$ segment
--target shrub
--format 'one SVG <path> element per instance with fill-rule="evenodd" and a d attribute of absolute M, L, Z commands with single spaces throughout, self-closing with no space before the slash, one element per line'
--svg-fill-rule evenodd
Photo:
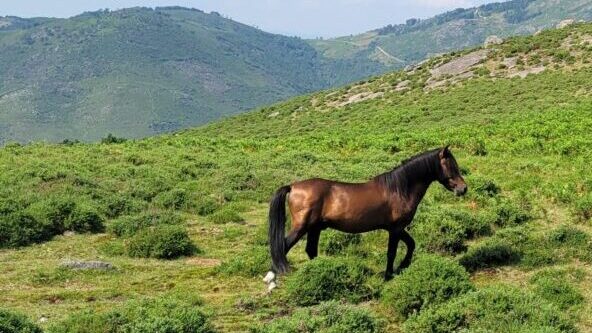
<path fill-rule="evenodd" d="M 583 303 L 584 298 L 580 292 L 561 276 L 537 275 L 530 280 L 534 285 L 534 292 L 550 303 L 554 304 L 561 309 L 565 310 L 571 307 Z"/>
<path fill-rule="evenodd" d="M 588 195 L 584 197 L 577 200 L 575 207 L 575 212 L 576 216 L 581 222 L 585 222 L 590 220 L 591 218 L 592 220 L 592 195 Z"/>
<path fill-rule="evenodd" d="M 496 218 L 494 222 L 497 225 L 501 227 L 505 227 L 523 224 L 531 219 L 531 216 L 520 208 L 508 201 L 504 200 L 497 204 L 495 211 Z"/>
<path fill-rule="evenodd" d="M 549 241 L 553 244 L 559 246 L 563 246 L 565 245 L 573 247 L 577 247 L 584 246 L 587 244 L 589 237 L 586 233 L 574 227 L 570 226 L 563 225 L 556 229 L 551 232 L 549 236 Z"/>
<path fill-rule="evenodd" d="M 113 332 L 139 333 L 148 332 L 183 333 L 207 333 L 214 332 L 207 316 L 201 311 L 196 309 L 193 303 L 165 298 L 161 299 L 138 301 L 132 301 L 121 307 L 106 313 L 97 313 L 93 311 L 85 311 L 71 315 L 65 320 L 50 327 L 49 333 L 80 333 Z"/>
<path fill-rule="evenodd" d="M 64 229 L 83 233 L 88 232 L 101 232 L 104 230 L 103 219 L 94 208 L 86 205 L 77 205 L 73 210 L 69 217 L 65 220 L 64 225 Z"/>
<path fill-rule="evenodd" d="M 287 278 L 285 286 L 290 298 L 298 305 L 304 306 L 317 304 L 324 301 L 339 299 L 346 299 L 355 302 L 369 298 L 372 292 L 366 284 L 366 279 L 371 273 L 369 270 L 358 262 L 341 258 L 317 258 L 307 262 L 297 271 Z"/>
<path fill-rule="evenodd" d="M 501 191 L 500 187 L 492 180 L 488 179 L 477 178 L 471 180 L 469 185 L 472 190 L 476 193 L 488 197 L 493 197 L 499 194 Z"/>
<path fill-rule="evenodd" d="M 299 309 L 289 317 L 281 318 L 275 320 L 267 324 L 254 327 L 252 331 L 256 333 L 287 333 L 310 332 L 328 332 L 368 333 L 383 332 L 384 321 L 379 319 L 368 310 L 350 305 L 344 305 L 334 301 L 330 302 L 326 302 L 314 307 Z"/>
<path fill-rule="evenodd" d="M 111 223 L 110 228 L 109 228 L 111 232 L 120 237 L 124 236 L 127 237 L 131 236 L 144 229 L 151 227 L 165 225 L 179 225 L 183 223 L 183 220 L 181 216 L 173 212 L 148 212 L 140 215 L 132 216 L 127 216 L 121 217 Z"/>
<path fill-rule="evenodd" d="M 153 200 L 160 206 L 166 209 L 180 209 L 187 208 L 189 204 L 190 197 L 186 190 L 182 189 L 174 189 L 169 191 L 158 194 Z"/>
<path fill-rule="evenodd" d="M 413 227 L 413 233 L 417 238 L 422 247 L 429 251 L 451 254 L 455 254 L 463 251 L 467 248 L 464 243 L 467 237 L 465 228 L 457 222 L 449 218 L 444 218 L 432 219 L 430 218 L 426 220 L 420 221 Z"/>
<path fill-rule="evenodd" d="M 208 217 L 209 221 L 216 224 L 237 223 L 241 223 L 245 221 L 234 208 L 230 206 L 225 206 Z"/>
<path fill-rule="evenodd" d="M 107 217 L 111 218 L 115 218 L 124 215 L 128 215 L 142 211 L 146 206 L 145 202 L 126 196 L 122 195 L 112 195 L 107 198 L 105 203 L 106 209 L 106 213 Z"/>
<path fill-rule="evenodd" d="M 422 311 L 427 308 L 444 302 L 474 289 L 469 279 L 469 275 L 462 266 L 449 259 L 434 255 L 424 255 L 413 262 L 411 266 L 400 275 L 386 285 L 383 291 L 382 296 L 383 303 L 394 309 L 397 313 L 404 317 L 407 317 L 416 312 Z"/>
<path fill-rule="evenodd" d="M 360 244 L 361 240 L 361 236 L 358 234 L 352 234 L 341 232 L 326 232 L 327 236 L 324 240 L 322 246 L 324 252 L 328 255 L 335 255 L 343 253 L 346 249 L 352 245 Z"/>
<path fill-rule="evenodd" d="M 199 216 L 207 216 L 213 213 L 220 208 L 220 203 L 219 205 L 218 201 L 211 197 L 203 197 L 199 199 L 198 198 L 196 205 L 196 210 Z"/>
<path fill-rule="evenodd" d="M 31 215 L 26 213 L 19 212 L 3 216 L 0 216 L 0 248 L 5 247 L 18 247 L 49 240 L 55 235 L 54 226 L 44 221 L 40 221 Z"/>
<path fill-rule="evenodd" d="M 235 275 L 249 277 L 253 277 L 265 274 L 271 267 L 271 259 L 268 247 L 264 246 L 253 246 L 242 253 L 232 257 L 232 259 L 223 262 L 221 266 L 219 266 L 218 271 L 223 274 L 229 276 L 233 276 Z"/>
<path fill-rule="evenodd" d="M 24 315 L 3 309 L 0 309 L 0 332 L 5 333 L 42 333 L 42 330 L 29 319 Z"/>
<path fill-rule="evenodd" d="M 490 240 L 469 249 L 469 251 L 460 258 L 459 263 L 469 271 L 474 271 L 485 268 L 495 267 L 503 265 L 515 263 L 520 260 L 520 253 L 516 250 L 513 247 L 509 242 L 493 238 Z"/>
<path fill-rule="evenodd" d="M 528 332 L 578 332 L 575 327 L 556 307 L 533 294 L 517 288 L 502 286 L 493 286 L 477 291 L 471 292 L 438 306 L 433 307 L 421 312 L 417 315 L 410 317 L 403 325 L 403 331 L 417 333 L 482 332 L 507 332 L 511 333 Z"/>
<path fill-rule="evenodd" d="M 191 255 L 196 249 L 192 243 L 187 232 L 183 227 L 177 226 L 160 226 L 158 227 L 145 229 L 133 236 L 126 244 L 126 251 L 129 256 L 134 257 L 150 258 L 169 259 L 173 259 L 185 255 Z"/>

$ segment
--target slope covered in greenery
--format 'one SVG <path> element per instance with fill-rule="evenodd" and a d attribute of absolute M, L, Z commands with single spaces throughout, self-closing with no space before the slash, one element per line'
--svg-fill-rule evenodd
<path fill-rule="evenodd" d="M 68 19 L 38 19 L 0 18 L 0 145 L 10 140 L 24 142 L 39 140 L 60 141 L 64 139 L 96 140 L 110 133 L 131 138 L 140 137 L 197 125 L 292 96 L 351 81 L 379 72 L 380 64 L 366 61 L 324 59 L 304 40 L 267 33 L 222 17 L 217 13 L 208 14 L 195 10 L 173 7 L 153 9 L 136 8 L 110 12 L 102 11 L 84 14 Z"/>
<path fill-rule="evenodd" d="M 360 332 L 411 332 L 490 331 L 500 327 L 507 332 L 588 332 L 592 330 L 592 224 L 592 159 L 592 80 L 592 24 L 577 24 L 561 30 L 547 30 L 536 36 L 513 38 L 501 45 L 440 56 L 412 70 L 396 72 L 342 88 L 300 97 L 203 127 L 136 141 L 105 140 L 103 144 L 10 144 L 0 150 L 0 273 L 2 316 L 22 325 L 31 325 L 20 313 L 50 332 L 117 331 L 141 332 L 158 326 L 182 333 L 184 326 L 198 331 L 311 332 L 339 331 Z M 278 289 L 268 295 L 261 278 L 269 268 L 266 235 L 267 200 L 279 186 L 310 176 L 362 182 L 419 152 L 450 143 L 469 186 L 468 196 L 457 198 L 436 183 L 428 192 L 409 231 L 419 244 L 415 261 L 407 271 L 387 284 L 383 280 L 387 236 L 381 231 L 356 237 L 328 231 L 321 235 L 321 259 L 308 262 L 302 241 L 288 255 L 295 270 L 280 279 Z M 72 269 L 72 260 L 104 260 L 114 268 L 97 271 Z M 315 291 L 322 282 L 323 293 Z"/>
<path fill-rule="evenodd" d="M 434 55 L 482 44 L 488 36 L 496 35 L 502 37 L 533 34 L 539 30 L 552 27 L 564 19 L 587 20 L 592 19 L 592 0 L 557 1 L 553 0 L 512 0 L 483 5 L 478 7 L 450 11 L 425 20 L 409 19 L 405 24 L 391 25 L 359 35 L 325 40 L 316 40 L 311 43 L 326 56 L 330 58 L 366 58 L 379 61 L 388 66 L 403 66 L 417 62 Z"/>

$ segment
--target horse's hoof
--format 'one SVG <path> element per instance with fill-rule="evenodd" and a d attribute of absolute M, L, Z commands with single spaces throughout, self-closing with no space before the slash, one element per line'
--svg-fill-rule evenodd
<path fill-rule="evenodd" d="M 268 292 L 271 293 L 273 289 L 277 288 L 277 284 L 276 283 L 272 281 L 273 282 L 269 283 L 268 288 Z"/>
<path fill-rule="evenodd" d="M 274 272 L 273 271 L 269 271 L 265 277 L 263 279 L 264 282 L 268 284 L 275 280 L 276 276 Z"/>

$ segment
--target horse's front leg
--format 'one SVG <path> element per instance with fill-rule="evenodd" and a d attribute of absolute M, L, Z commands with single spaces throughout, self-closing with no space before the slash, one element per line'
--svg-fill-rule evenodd
<path fill-rule="evenodd" d="M 387 253 L 387 264 L 385 274 L 385 281 L 388 281 L 392 279 L 394 270 L 393 268 L 397 250 L 398 244 L 401 237 L 400 232 L 396 231 L 389 231 L 389 237 Z"/>

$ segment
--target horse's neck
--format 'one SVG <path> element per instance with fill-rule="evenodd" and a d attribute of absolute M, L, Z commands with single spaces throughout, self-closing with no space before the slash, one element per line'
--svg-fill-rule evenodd
<path fill-rule="evenodd" d="M 408 194 L 409 204 L 415 209 L 423 199 L 427 191 L 433 180 L 427 179 L 419 180 L 414 182 L 410 182 L 409 185 Z"/>

